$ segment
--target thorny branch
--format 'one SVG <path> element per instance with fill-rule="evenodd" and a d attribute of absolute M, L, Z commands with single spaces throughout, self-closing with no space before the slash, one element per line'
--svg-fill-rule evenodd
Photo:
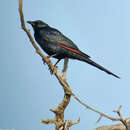
<path fill-rule="evenodd" d="M 55 112 L 56 117 L 54 119 L 50 120 L 51 119 L 45 120 L 41 120 L 41 122 L 46 124 L 53 123 L 56 125 L 56 130 L 69 130 L 70 127 L 75 124 L 79 123 L 79 118 L 77 122 L 73 122 L 69 120 L 70 121 L 64 121 L 64 111 L 70 101 L 71 95 L 81 104 L 92 111 L 93 111 L 99 114 L 100 117 L 99 118 L 97 121 L 98 123 L 103 117 L 109 119 L 113 121 L 121 121 L 124 125 L 126 128 L 126 130 L 128 130 L 127 122 L 126 124 L 127 119 L 123 119 L 120 112 L 121 107 L 119 107 L 117 111 L 113 111 L 117 113 L 119 117 L 117 118 L 112 117 L 105 114 L 99 111 L 83 102 L 73 93 L 72 92 L 70 87 L 66 80 L 66 72 L 68 63 L 68 59 L 66 57 L 64 64 L 64 68 L 61 76 L 58 71 L 58 70 L 53 64 L 49 58 L 43 54 L 33 39 L 33 38 L 29 30 L 26 28 L 24 20 L 24 15 L 22 9 L 23 1 L 21 0 L 19 0 L 19 10 L 21 25 L 22 28 L 26 33 L 30 41 L 35 49 L 37 54 L 40 55 L 43 61 L 43 63 L 45 63 L 47 64 L 49 68 L 53 73 L 56 77 L 63 88 L 65 93 L 64 98 L 61 103 L 60 103 L 56 109 L 50 109 L 54 114 Z M 66 125 L 66 129 L 65 127 Z"/>

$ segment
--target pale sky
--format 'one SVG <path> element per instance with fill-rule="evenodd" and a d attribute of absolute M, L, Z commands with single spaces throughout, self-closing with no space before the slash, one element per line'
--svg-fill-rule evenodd
<path fill-rule="evenodd" d="M 130 63 L 129 59 L 130 55 L 130 1 L 128 0 L 61 0 L 54 0 L 56 1 L 48 0 L 39 0 L 35 1 L 29 0 L 23 0 L 23 9 L 25 17 L 25 21 L 32 20 L 42 20 L 46 22 L 51 26 L 56 28 L 69 38 L 84 52 L 91 56 L 93 60 L 110 70 L 114 73 L 119 75 L 121 78 L 120 80 L 101 71 L 83 62 L 74 60 L 70 60 L 67 72 L 67 80 L 70 85 L 73 92 L 83 101 L 97 109 L 111 116 L 115 117 L 116 115 L 112 111 L 116 109 L 119 105 L 123 105 L 121 112 L 124 118 L 130 116 L 130 68 Z M 1 18 L 0 23 L 1 30 L 0 32 L 1 36 L 0 41 L 1 45 L 0 52 L 1 65 L 0 70 L 0 128 L 7 129 L 15 128 L 15 130 L 45 130 L 54 129 L 54 125 L 44 125 L 39 122 L 43 118 L 52 118 L 55 116 L 48 110 L 51 108 L 55 108 L 62 99 L 63 97 L 63 92 L 62 88 L 55 77 L 50 74 L 47 66 L 44 66 L 40 57 L 36 54 L 34 49 L 30 43 L 26 34 L 21 30 L 18 9 L 18 1 L 14 0 L 12 1 L 4 0 L 0 6 L 0 14 Z M 99 116 L 95 113 L 87 109 L 72 98 L 70 103 L 65 112 L 65 119 L 75 121 L 80 117 L 81 121 L 80 124 L 73 126 L 70 130 L 92 130 L 96 127 L 104 125 L 114 124 L 120 122 L 113 122 L 107 119 L 103 119 L 96 125 L 94 125 Z M 33 30 L 30 25 L 26 24 L 28 29 L 30 29 L 33 36 Z M 60 62 L 59 68 L 62 68 L 64 62 Z M 52 58 L 53 63 L 57 61 Z"/>

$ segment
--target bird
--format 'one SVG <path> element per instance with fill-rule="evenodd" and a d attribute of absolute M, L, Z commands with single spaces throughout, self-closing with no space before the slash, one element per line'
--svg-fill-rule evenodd
<path fill-rule="evenodd" d="M 55 65 L 61 60 L 67 58 L 74 59 L 85 62 L 113 76 L 117 78 L 121 78 L 119 76 L 113 73 L 97 63 L 90 59 L 91 57 L 85 53 L 81 51 L 75 43 L 58 30 L 50 26 L 46 23 L 40 20 L 37 20 L 33 21 L 27 21 L 32 27 L 34 31 L 34 37 L 36 41 L 44 52 L 45 51 L 48 55 L 48 57 L 52 57 L 58 59 Z"/>

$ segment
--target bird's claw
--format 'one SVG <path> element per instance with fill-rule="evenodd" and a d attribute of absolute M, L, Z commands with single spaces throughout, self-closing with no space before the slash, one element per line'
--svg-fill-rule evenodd
<path fill-rule="evenodd" d="M 49 67 L 50 74 L 53 75 L 54 74 L 54 70 L 53 72 Z"/>
<path fill-rule="evenodd" d="M 53 71 L 50 67 L 49 70 L 51 75 L 53 75 L 55 72 L 56 69 L 57 71 L 58 67 L 59 66 L 54 66 Z"/>
<path fill-rule="evenodd" d="M 45 66 L 46 63 L 43 59 L 43 63 Z"/>
<path fill-rule="evenodd" d="M 54 65 L 55 68 L 58 69 L 58 66 Z"/>

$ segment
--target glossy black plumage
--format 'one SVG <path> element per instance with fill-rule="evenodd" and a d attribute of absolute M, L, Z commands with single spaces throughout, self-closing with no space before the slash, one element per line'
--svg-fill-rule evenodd
<path fill-rule="evenodd" d="M 120 77 L 116 75 L 111 72 L 100 65 L 91 60 L 89 56 L 81 51 L 79 49 L 70 39 L 65 36 L 59 31 L 56 29 L 51 27 L 47 24 L 42 21 L 38 20 L 36 21 L 28 21 L 29 24 L 31 24 L 34 30 L 34 35 L 35 39 L 37 42 L 46 53 L 50 56 L 52 56 L 58 59 L 58 60 L 63 59 L 67 57 L 73 59 L 75 59 L 86 62 L 87 63 L 94 66 L 103 71 L 116 77 L 117 78 L 119 78 Z"/>

